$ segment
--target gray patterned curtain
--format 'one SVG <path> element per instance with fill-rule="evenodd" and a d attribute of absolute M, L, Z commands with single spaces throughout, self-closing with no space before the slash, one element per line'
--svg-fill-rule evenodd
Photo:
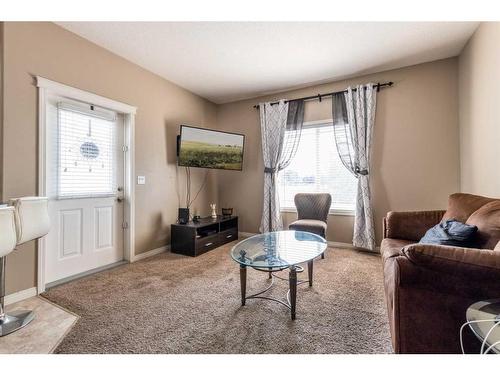
<path fill-rule="evenodd" d="M 282 224 L 277 186 L 277 177 L 279 172 L 288 166 L 295 155 L 300 141 L 300 137 L 303 123 L 304 111 L 304 101 L 293 101 L 286 103 L 281 99 L 278 104 L 264 103 L 259 103 L 260 114 L 262 146 L 264 166 L 264 198 L 261 224 L 259 229 L 261 233 L 280 230 L 282 229 Z"/>
<path fill-rule="evenodd" d="M 365 85 L 360 85 L 353 89 L 349 87 L 345 93 L 335 94 L 332 99 L 332 112 L 335 141 L 340 158 L 345 167 L 358 178 L 358 184 L 353 241 L 354 246 L 375 250 L 375 238 L 369 181 L 370 175 L 370 161 L 372 134 L 375 120 L 376 104 L 376 90 L 371 82 Z"/>

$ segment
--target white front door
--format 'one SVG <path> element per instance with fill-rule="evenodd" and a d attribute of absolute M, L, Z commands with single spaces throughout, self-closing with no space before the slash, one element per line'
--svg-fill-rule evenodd
<path fill-rule="evenodd" d="M 123 141 L 124 128 L 122 115 L 87 104 L 75 102 L 62 97 L 52 97 L 47 99 L 47 190 L 50 199 L 49 210 L 52 226 L 46 238 L 45 281 L 50 283 L 123 260 L 123 178 L 124 174 Z"/>

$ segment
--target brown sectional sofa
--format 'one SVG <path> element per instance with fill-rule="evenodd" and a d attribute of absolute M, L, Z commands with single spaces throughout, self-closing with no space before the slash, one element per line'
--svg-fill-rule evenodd
<path fill-rule="evenodd" d="M 450 195 L 447 211 L 389 212 L 384 219 L 384 238 L 381 245 L 383 260 L 385 290 L 393 348 L 396 353 L 460 353 L 459 328 L 465 321 L 466 308 L 478 300 L 500 298 L 500 199 L 489 198 L 468 194 L 459 193 Z M 437 245 L 417 244 L 425 232 L 442 220 L 452 218 L 479 227 L 474 248 L 465 248 Z M 479 342 L 469 330 L 464 330 L 464 347 L 467 352 L 479 352 Z"/>

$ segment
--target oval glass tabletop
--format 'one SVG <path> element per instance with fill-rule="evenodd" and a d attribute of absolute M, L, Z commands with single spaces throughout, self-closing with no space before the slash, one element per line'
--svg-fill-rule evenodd
<path fill-rule="evenodd" d="M 248 238 L 240 242 L 233 247 L 231 251 L 232 258 L 237 262 L 243 265 L 255 268 L 263 268 L 267 269 L 280 268 L 284 268 L 309 261 L 319 256 L 326 250 L 327 246 L 326 240 L 315 234 L 299 231 L 277 231 L 256 235 Z"/>

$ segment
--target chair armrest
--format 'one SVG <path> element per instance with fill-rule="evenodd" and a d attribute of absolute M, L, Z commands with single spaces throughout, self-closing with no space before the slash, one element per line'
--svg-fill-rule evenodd
<path fill-rule="evenodd" d="M 457 277 L 468 283 L 472 281 L 491 281 L 495 285 L 500 285 L 500 252 L 491 250 L 466 248 L 448 246 L 424 244 L 409 245 L 402 249 L 402 253 L 411 262 L 415 265 L 440 273 Z"/>
<path fill-rule="evenodd" d="M 387 213 L 383 223 L 384 227 L 384 238 L 402 239 L 412 241 L 419 241 L 424 235 L 426 231 L 440 222 L 446 210 L 435 210 L 433 211 L 398 212 L 391 211 Z"/>

